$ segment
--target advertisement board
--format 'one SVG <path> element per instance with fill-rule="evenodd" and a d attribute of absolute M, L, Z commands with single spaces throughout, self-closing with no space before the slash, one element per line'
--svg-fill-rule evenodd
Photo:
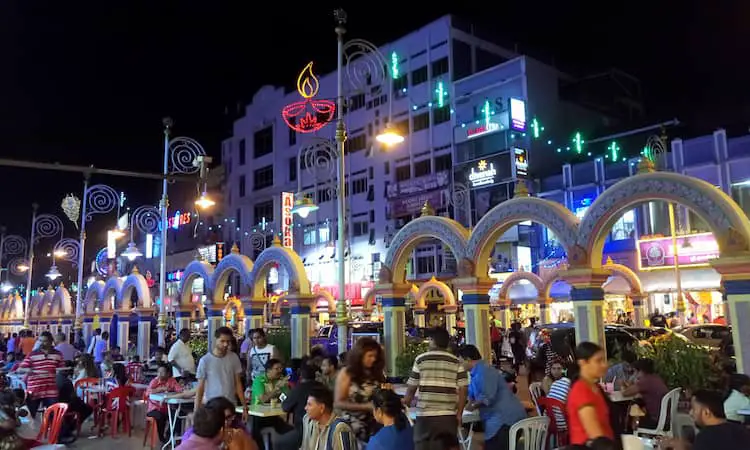
<path fill-rule="evenodd" d="M 719 257 L 719 247 L 712 233 L 695 234 L 676 237 L 677 245 L 677 260 L 680 267 L 697 267 L 709 265 L 709 260 Z M 637 245 L 639 266 L 640 270 L 650 270 L 673 269 L 675 264 L 675 255 L 672 237 L 660 237 L 639 240 Z"/>
<path fill-rule="evenodd" d="M 281 192 L 281 215 L 282 237 L 282 245 L 287 248 L 293 249 L 293 216 L 292 209 L 294 205 L 294 194 L 290 192 Z"/>

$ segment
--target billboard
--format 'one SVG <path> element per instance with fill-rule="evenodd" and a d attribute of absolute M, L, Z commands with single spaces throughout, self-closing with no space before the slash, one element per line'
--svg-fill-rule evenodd
<path fill-rule="evenodd" d="M 709 266 L 709 260 L 719 257 L 719 247 L 712 233 L 702 233 L 698 234 L 677 236 L 677 261 L 680 267 L 694 267 Z M 639 240 L 637 245 L 639 265 L 639 269 L 644 271 L 666 269 L 673 269 L 675 264 L 675 255 L 672 237 L 661 237 Z"/>

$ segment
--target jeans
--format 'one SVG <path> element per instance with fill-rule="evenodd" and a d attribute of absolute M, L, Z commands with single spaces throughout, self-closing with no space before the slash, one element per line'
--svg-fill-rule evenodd
<path fill-rule="evenodd" d="M 168 418 L 167 414 L 161 411 L 157 410 L 153 410 L 149 412 L 148 411 L 147 416 L 152 418 L 156 421 L 157 431 L 158 435 L 161 442 L 166 442 L 168 438 L 165 435 L 165 431 Z"/>
<path fill-rule="evenodd" d="M 458 421 L 455 415 L 449 416 L 431 416 L 417 417 L 415 423 L 413 431 L 414 445 L 414 450 L 449 450 L 458 448 Z"/>
<path fill-rule="evenodd" d="M 28 408 L 32 419 L 36 418 L 36 415 L 41 405 L 46 408 L 51 406 L 57 402 L 57 398 L 29 398 L 26 402 Z"/>
<path fill-rule="evenodd" d="M 485 440 L 484 449 L 487 450 L 504 450 L 509 448 L 509 436 L 510 426 L 506 425 L 503 425 L 494 436 L 489 439 Z"/>

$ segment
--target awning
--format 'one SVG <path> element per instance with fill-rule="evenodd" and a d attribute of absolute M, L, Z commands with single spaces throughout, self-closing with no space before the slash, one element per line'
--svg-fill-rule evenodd
<path fill-rule="evenodd" d="M 721 278 L 720 274 L 711 268 L 689 268 L 680 270 L 681 286 L 684 291 L 700 291 L 717 290 L 720 288 Z M 674 270 L 660 270 L 656 271 L 643 271 L 639 274 L 643 287 L 645 293 L 659 293 L 676 292 L 677 288 L 676 283 L 676 276 Z"/>

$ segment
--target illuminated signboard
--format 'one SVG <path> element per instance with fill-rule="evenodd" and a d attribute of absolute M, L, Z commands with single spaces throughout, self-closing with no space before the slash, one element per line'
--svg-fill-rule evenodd
<path fill-rule="evenodd" d="M 493 163 L 489 163 L 485 160 L 480 160 L 475 167 L 471 167 L 468 177 L 473 187 L 477 187 L 487 185 L 494 184 L 497 173 Z"/>
<path fill-rule="evenodd" d="M 500 129 L 500 125 L 494 122 L 488 122 L 483 124 L 467 130 L 467 138 L 475 138 L 486 134 L 495 132 Z"/>
<path fill-rule="evenodd" d="M 702 233 L 690 235 L 677 236 L 677 260 L 680 267 L 703 267 L 709 265 L 709 260 L 719 258 L 719 246 L 712 233 Z M 674 269 L 675 255 L 672 237 L 662 237 L 639 240 L 637 248 L 638 249 L 640 270 Z"/>
<path fill-rule="evenodd" d="M 191 215 L 189 212 L 181 213 L 178 209 L 172 217 L 168 217 L 167 222 L 168 220 L 168 228 L 178 229 L 180 226 L 187 225 L 191 223 Z"/>
<path fill-rule="evenodd" d="M 518 178 L 525 178 L 528 174 L 528 163 L 527 150 L 520 148 L 514 148 L 514 164 L 516 176 Z"/>
<path fill-rule="evenodd" d="M 511 129 L 519 131 L 526 131 L 526 106 L 524 101 L 520 99 L 514 98 L 510 98 L 510 121 Z"/>
<path fill-rule="evenodd" d="M 281 197 L 282 221 L 282 246 L 292 249 L 293 247 L 293 218 L 292 209 L 294 205 L 294 194 L 290 192 L 282 192 Z"/>
<path fill-rule="evenodd" d="M 214 243 L 216 244 L 200 247 L 199 246 L 197 250 L 200 255 L 202 259 L 211 264 L 215 264 L 223 258 L 224 254 L 224 242 Z"/>

